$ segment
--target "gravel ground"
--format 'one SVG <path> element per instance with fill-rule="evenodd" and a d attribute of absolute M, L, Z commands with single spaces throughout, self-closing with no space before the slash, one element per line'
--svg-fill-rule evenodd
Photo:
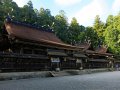
<path fill-rule="evenodd" d="M 83 75 L 69 76 L 58 77 L 42 78 L 23 79 L 19 80 L 12 80 L 4 81 L 0 81 L 0 90 L 120 90 L 120 71 L 115 71 L 113 72 L 109 72 L 99 73 Z"/>

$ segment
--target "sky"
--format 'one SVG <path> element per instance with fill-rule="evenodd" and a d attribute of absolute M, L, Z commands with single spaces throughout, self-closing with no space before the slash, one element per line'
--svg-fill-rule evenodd
<path fill-rule="evenodd" d="M 39 10 L 42 7 L 46 9 L 50 9 L 51 13 L 51 14 L 55 16 L 55 15 L 59 14 L 60 9 L 61 10 L 64 10 L 66 15 L 68 18 L 68 22 L 70 23 L 73 17 L 75 17 L 80 25 L 88 26 L 92 26 L 94 22 L 95 16 L 98 15 L 99 15 L 102 21 L 105 22 L 109 14 L 110 15 L 117 15 L 119 13 L 120 9 L 120 0 L 31 0 L 33 4 L 33 7 Z M 30 0 L 12 0 L 14 1 L 19 5 L 17 6 L 21 7 L 25 5 Z"/>

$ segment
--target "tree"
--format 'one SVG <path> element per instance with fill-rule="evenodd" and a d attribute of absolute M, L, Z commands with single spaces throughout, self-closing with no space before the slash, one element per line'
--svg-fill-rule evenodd
<path fill-rule="evenodd" d="M 109 15 L 106 21 L 106 27 L 113 25 L 114 19 L 113 15 Z"/>
<path fill-rule="evenodd" d="M 94 23 L 93 28 L 97 34 L 99 39 L 100 44 L 103 44 L 104 40 L 103 33 L 104 35 L 104 24 L 100 19 L 99 15 L 98 14 L 95 18 L 95 19 Z"/>
<path fill-rule="evenodd" d="M 37 21 L 37 17 L 35 12 L 33 8 L 33 5 L 31 1 L 28 1 L 27 5 L 24 5 L 23 8 L 20 8 L 21 13 L 20 17 L 22 22 L 32 23 L 32 24 L 36 22 Z"/>
<path fill-rule="evenodd" d="M 13 19 L 15 20 L 18 19 L 19 14 L 20 14 L 18 5 L 14 2 L 11 0 L 0 0 L 0 29 L 2 29 L 4 22 L 4 21 L 8 15 Z"/>
<path fill-rule="evenodd" d="M 13 18 L 17 17 L 19 13 L 17 12 L 19 12 L 19 8 L 17 4 L 11 0 L 2 0 L 2 9 L 4 14 L 4 18 L 2 19 L 5 19 L 8 14 L 11 18 Z"/>
<path fill-rule="evenodd" d="M 39 24 L 45 27 L 46 28 L 52 28 L 54 21 L 54 16 L 51 15 L 51 11 L 48 9 L 40 8 L 40 10 L 38 16 L 38 22 L 37 20 L 38 24 Z"/>
<path fill-rule="evenodd" d="M 97 47 L 99 43 L 98 39 L 98 35 L 97 34 L 92 27 L 86 27 L 85 36 L 85 42 L 88 42 L 92 44 L 90 45 L 94 48 L 96 48 Z"/>
<path fill-rule="evenodd" d="M 55 32 L 55 33 L 62 41 L 67 42 L 67 37 L 68 23 L 66 15 L 65 17 L 65 13 L 62 9 L 62 11 L 60 11 L 58 15 L 55 16 L 55 21 L 54 22 L 53 29 Z"/>
<path fill-rule="evenodd" d="M 78 23 L 76 18 L 74 17 L 73 17 L 70 25 L 67 33 L 68 33 L 68 35 L 69 43 L 73 44 L 73 45 L 78 43 L 79 42 L 80 28 L 79 23 Z"/>
<path fill-rule="evenodd" d="M 33 10 L 33 5 L 31 0 L 30 1 L 29 0 L 27 4 L 29 8 L 29 9 Z"/>
<path fill-rule="evenodd" d="M 120 54 L 120 45 L 119 47 L 120 43 L 120 21 L 119 21 L 120 19 L 120 15 L 119 14 L 115 16 L 111 15 L 109 15 L 106 21 L 106 27 L 104 35 L 105 39 L 105 42 L 107 46 L 108 46 L 110 51 L 116 54 Z"/>
<path fill-rule="evenodd" d="M 120 54 L 120 45 L 119 47 L 120 42 L 119 44 L 120 31 L 116 29 L 112 29 L 106 28 L 109 29 L 105 31 L 105 41 L 111 52 L 115 53 L 116 54 Z"/>

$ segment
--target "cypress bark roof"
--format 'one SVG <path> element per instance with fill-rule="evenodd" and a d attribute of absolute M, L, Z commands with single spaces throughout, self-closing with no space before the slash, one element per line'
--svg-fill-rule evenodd
<path fill-rule="evenodd" d="M 89 49 L 91 45 L 90 43 L 82 43 L 77 46 L 84 47 L 83 51 L 85 51 Z"/>
<path fill-rule="evenodd" d="M 97 48 L 96 49 L 95 51 L 99 53 L 106 53 L 107 51 L 107 47 L 102 45 L 103 46 L 101 46 Z"/>
<path fill-rule="evenodd" d="M 89 49 L 91 44 L 89 43 L 84 43 L 79 45 L 80 47 L 84 47 L 83 51 L 84 50 L 87 54 L 91 54 L 105 56 L 112 56 L 114 54 L 108 53 L 107 52 L 107 47 L 102 45 L 94 50 L 91 50 Z"/>
<path fill-rule="evenodd" d="M 62 42 L 59 38 L 57 38 L 53 32 L 49 30 L 45 30 L 38 28 L 33 27 L 29 25 L 23 24 L 17 22 L 11 21 L 6 21 L 5 24 L 6 32 L 7 30 L 8 35 L 19 38 L 28 40 L 37 41 L 39 43 L 44 43 L 48 44 L 62 48 L 70 49 L 74 50 L 75 48 L 75 50 L 79 49 L 83 49 L 83 47 L 71 46 L 73 45 L 66 44 Z"/>

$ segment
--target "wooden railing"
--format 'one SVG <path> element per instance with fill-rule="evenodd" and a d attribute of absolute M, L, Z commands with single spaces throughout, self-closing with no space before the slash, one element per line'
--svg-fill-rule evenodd
<path fill-rule="evenodd" d="M 31 58 L 36 59 L 48 59 L 48 57 L 44 55 L 40 55 L 32 54 L 24 54 L 12 53 L 0 52 L 0 57 L 14 58 L 28 58 L 29 60 L 29 58 L 33 59 Z"/>

